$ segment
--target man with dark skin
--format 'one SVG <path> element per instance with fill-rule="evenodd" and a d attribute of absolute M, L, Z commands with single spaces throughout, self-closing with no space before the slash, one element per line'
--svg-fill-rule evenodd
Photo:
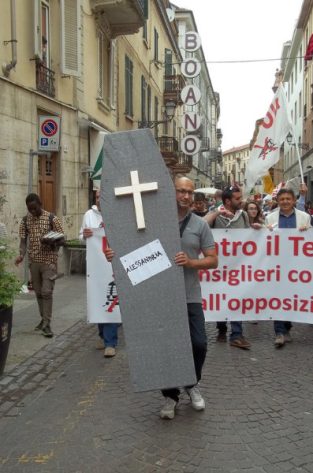
<path fill-rule="evenodd" d="M 54 215 L 42 209 L 42 205 L 38 194 L 29 194 L 26 198 L 26 204 L 28 211 L 27 216 L 22 219 L 19 229 L 20 241 L 20 255 L 15 259 L 15 264 L 19 265 L 23 260 L 27 250 L 27 239 L 28 241 L 28 247 L 29 265 L 33 286 L 37 299 L 41 320 L 39 324 L 35 327 L 35 331 L 41 331 L 44 336 L 51 338 L 53 334 L 51 327 L 52 308 L 54 284 L 57 277 L 57 269 L 58 247 L 65 242 L 62 238 L 58 243 L 48 244 L 42 241 L 43 237 L 51 231 L 57 232 L 63 235 L 63 229 L 60 220 Z"/>
<path fill-rule="evenodd" d="M 201 374 L 206 355 L 207 348 L 207 344 L 204 315 L 202 307 L 201 288 L 199 280 L 198 271 L 202 269 L 213 269 L 217 267 L 218 263 L 214 240 L 210 229 L 202 219 L 191 212 L 193 202 L 194 186 L 193 182 L 189 179 L 185 177 L 179 177 L 175 179 L 175 189 L 179 224 L 180 228 L 182 250 L 177 253 L 174 257 L 175 264 L 183 267 L 186 293 L 188 316 L 190 332 L 197 382 L 201 380 Z M 162 390 L 162 393 L 165 398 L 165 403 L 160 412 L 161 419 L 174 419 L 176 408 L 179 401 L 180 389 L 176 388 Z M 185 389 L 189 396 L 193 408 L 198 411 L 205 409 L 205 402 L 196 383 L 194 386 L 186 386 Z M 114 252 L 110 247 L 104 252 L 109 262 L 113 260 Z M 203 255 L 203 258 L 199 258 L 200 251 Z"/>

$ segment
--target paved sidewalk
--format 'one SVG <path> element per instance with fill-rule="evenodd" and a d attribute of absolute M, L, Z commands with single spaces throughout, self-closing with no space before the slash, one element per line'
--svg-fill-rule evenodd
<path fill-rule="evenodd" d="M 58 288 L 60 309 L 68 318 L 68 328 L 56 330 L 58 335 L 35 352 L 16 366 L 0 380 L 0 471 L 6 473 L 219 473 L 313 473 L 313 388 L 312 377 L 313 355 L 313 326 L 296 324 L 293 330 L 293 342 L 278 350 L 273 347 L 273 323 L 245 324 L 246 334 L 253 344 L 251 351 L 243 351 L 223 343 L 215 343 L 215 324 L 207 324 L 209 347 L 201 388 L 208 406 L 204 412 L 194 412 L 185 393 L 173 421 L 163 421 L 158 417 L 162 399 L 159 392 L 133 393 L 129 380 L 127 354 L 121 329 L 117 357 L 105 360 L 101 351 L 95 350 L 96 330 L 84 322 L 84 303 L 83 278 L 71 278 Z M 73 287 L 77 287 L 76 299 L 71 300 Z"/>
<path fill-rule="evenodd" d="M 11 340 L 8 357 L 5 369 L 5 374 L 40 349 L 48 344 L 53 342 L 53 339 L 49 339 L 45 337 L 39 332 L 35 332 L 34 328 L 40 321 L 37 303 L 34 292 L 20 295 L 14 300 L 13 325 Z M 79 321 L 86 321 L 86 277 L 82 275 L 73 275 L 69 277 L 64 277 L 56 281 L 54 293 L 53 308 L 52 328 L 55 335 L 59 335 Z"/>

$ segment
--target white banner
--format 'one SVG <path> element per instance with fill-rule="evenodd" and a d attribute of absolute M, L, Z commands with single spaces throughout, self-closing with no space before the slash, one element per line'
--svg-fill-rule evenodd
<path fill-rule="evenodd" d="M 219 265 L 217 269 L 207 271 L 199 271 L 206 321 L 227 320 L 288 320 L 309 323 L 313 323 L 313 292 L 312 288 L 313 274 L 313 229 L 303 232 L 293 229 L 277 229 L 276 231 L 247 229 L 247 230 L 232 229 L 228 231 L 215 229 L 213 233 L 218 247 Z"/>
<path fill-rule="evenodd" d="M 246 229 L 219 230 L 214 228 L 213 233 L 218 250 L 219 264 L 217 269 L 199 271 L 203 300 L 203 305 L 206 321 L 243 320 L 285 320 L 309 323 L 313 323 L 313 229 L 303 232 L 293 229 L 283 229 L 274 231 Z M 87 286 L 88 318 L 89 322 L 120 322 L 120 313 L 114 285 L 111 266 L 106 260 L 102 250 L 107 242 L 100 229 L 94 232 L 95 238 L 87 239 Z M 170 259 L 173 255 L 168 255 Z"/>
<path fill-rule="evenodd" d="M 107 262 L 103 252 L 107 245 L 107 241 L 104 235 L 103 229 L 93 229 L 93 237 L 86 239 L 87 249 L 87 320 L 91 323 L 107 323 L 114 322 L 121 323 L 121 318 L 120 311 L 114 278 L 111 264 Z"/>

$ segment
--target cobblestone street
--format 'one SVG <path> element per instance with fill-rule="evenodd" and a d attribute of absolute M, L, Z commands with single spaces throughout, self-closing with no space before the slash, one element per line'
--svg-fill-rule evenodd
<path fill-rule="evenodd" d="M 207 324 L 209 346 L 201 388 L 207 407 L 203 413 L 192 410 L 187 395 L 183 397 L 173 421 L 162 421 L 158 416 L 163 397 L 157 392 L 133 393 L 130 385 L 126 350 L 121 329 L 118 353 L 114 359 L 104 359 L 101 351 L 95 350 L 96 329 L 80 320 L 0 378 L 0 413 L 0 471 L 7 473 L 100 473 L 149 472 L 224 473 L 254 473 L 313 472 L 313 415 L 312 352 L 313 330 L 312 326 L 296 324 L 293 330 L 293 342 L 278 350 L 274 348 L 272 322 L 245 323 L 246 335 L 253 344 L 251 351 L 243 351 L 215 341 L 215 329 L 213 324 Z"/>

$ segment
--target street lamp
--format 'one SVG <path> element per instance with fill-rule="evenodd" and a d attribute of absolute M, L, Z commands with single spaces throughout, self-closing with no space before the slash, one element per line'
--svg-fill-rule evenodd
<path fill-rule="evenodd" d="M 162 120 L 156 120 L 152 121 L 144 120 L 138 122 L 138 128 L 153 128 L 158 125 L 170 122 L 173 118 L 175 114 L 176 104 L 174 101 L 167 101 L 164 107 L 164 119 Z"/>
<path fill-rule="evenodd" d="M 297 143 L 293 142 L 293 136 L 290 131 L 286 137 L 286 139 L 287 143 L 291 146 L 296 146 L 296 144 Z M 298 142 L 298 147 L 307 151 L 309 150 L 309 144 L 305 143 Z"/>

